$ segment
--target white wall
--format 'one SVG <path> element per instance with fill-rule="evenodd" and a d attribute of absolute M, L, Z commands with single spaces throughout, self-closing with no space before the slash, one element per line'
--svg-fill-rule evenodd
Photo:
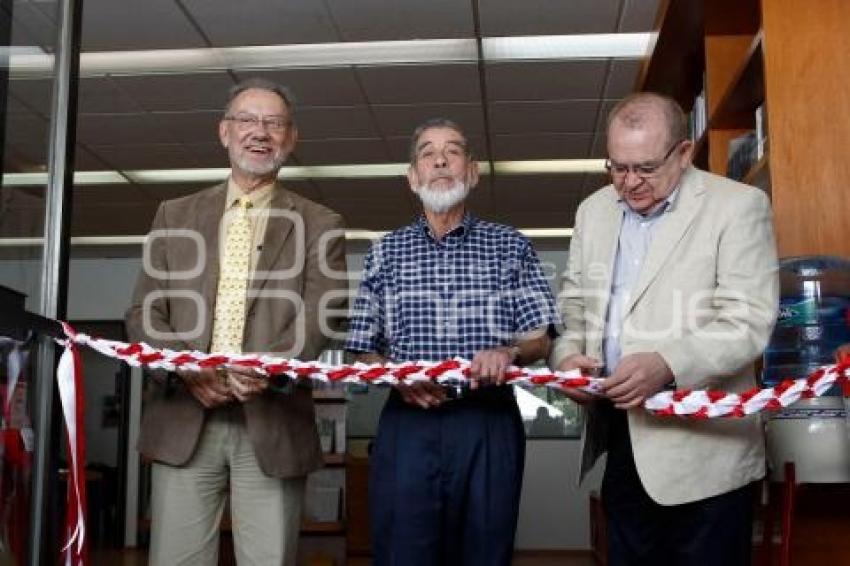
<path fill-rule="evenodd" d="M 590 549 L 588 498 L 591 490 L 598 490 L 601 483 L 602 466 L 597 465 L 587 477 L 581 486 L 577 486 L 580 440 L 547 440 L 528 440 L 526 444 L 526 459 L 519 520 L 515 546 L 520 549 L 548 550 L 575 549 Z"/>

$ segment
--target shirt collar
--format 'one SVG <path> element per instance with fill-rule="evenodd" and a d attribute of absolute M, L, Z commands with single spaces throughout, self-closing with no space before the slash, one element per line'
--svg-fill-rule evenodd
<path fill-rule="evenodd" d="M 271 202 L 276 185 L 274 182 L 259 187 L 249 193 L 245 193 L 232 178 L 228 178 L 226 199 L 225 204 L 225 210 L 232 208 L 237 199 L 248 199 L 255 210 L 262 208 L 268 207 Z"/>
<path fill-rule="evenodd" d="M 680 185 L 677 184 L 676 188 L 671 193 L 660 205 L 656 210 L 646 215 L 641 215 L 630 208 L 623 198 L 618 194 L 617 201 L 625 213 L 641 217 L 645 219 L 653 219 L 659 217 L 671 208 L 672 208 L 678 197 L 680 190 Z"/>
<path fill-rule="evenodd" d="M 478 219 L 466 210 L 460 224 L 445 234 L 441 241 L 448 245 L 462 242 L 471 231 Z M 416 229 L 426 237 L 432 241 L 436 241 L 424 213 L 420 214 L 415 223 Z"/>

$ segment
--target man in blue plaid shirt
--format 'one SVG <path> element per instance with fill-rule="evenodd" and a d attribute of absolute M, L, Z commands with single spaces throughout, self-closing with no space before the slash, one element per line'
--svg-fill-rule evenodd
<path fill-rule="evenodd" d="M 431 383 L 394 387 L 382 412 L 372 455 L 370 491 L 375 566 L 458 565 L 507 565 L 511 562 L 524 464 L 525 439 L 521 418 L 511 387 L 503 383 L 506 369 L 513 365 L 529 364 L 546 357 L 557 316 L 554 300 L 530 242 L 513 228 L 480 220 L 468 212 L 464 201 L 478 180 L 478 169 L 462 130 L 450 120 L 432 119 L 415 129 L 411 145 L 410 187 L 423 203 L 424 213 L 412 224 L 392 232 L 373 245 L 365 261 L 364 275 L 355 304 L 346 348 L 365 362 L 440 361 L 458 356 L 472 360 L 472 388 L 454 399 L 441 386 Z"/>

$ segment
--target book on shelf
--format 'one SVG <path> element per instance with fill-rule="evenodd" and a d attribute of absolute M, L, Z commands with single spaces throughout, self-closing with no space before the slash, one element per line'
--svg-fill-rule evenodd
<path fill-rule="evenodd" d="M 705 89 L 704 86 L 695 99 L 689 118 L 689 127 L 692 141 L 698 141 L 703 135 L 707 127 L 707 113 Z"/>
<path fill-rule="evenodd" d="M 757 161 L 756 154 L 756 133 L 752 131 L 732 139 L 729 143 L 727 166 L 727 177 L 740 181 L 744 178 Z"/>
<path fill-rule="evenodd" d="M 315 417 L 323 452 L 328 453 L 344 454 L 346 450 L 346 426 L 347 412 L 345 403 L 319 403 L 315 405 Z"/>
<path fill-rule="evenodd" d="M 342 489 L 338 486 L 332 486 L 310 485 L 305 496 L 305 504 L 304 517 L 307 521 L 320 523 L 335 522 L 341 520 L 341 513 Z"/>
<path fill-rule="evenodd" d="M 759 160 L 763 158 L 767 152 L 768 138 L 768 124 L 765 103 L 761 103 L 755 110 L 755 125 L 756 147 L 756 159 Z"/>

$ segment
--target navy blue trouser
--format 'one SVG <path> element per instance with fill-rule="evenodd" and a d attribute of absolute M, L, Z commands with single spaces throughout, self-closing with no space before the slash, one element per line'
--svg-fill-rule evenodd
<path fill-rule="evenodd" d="M 635 466 L 625 412 L 610 408 L 610 430 L 607 462 L 602 484 L 602 501 L 606 514 L 608 537 L 608 566 L 745 566 L 750 564 L 752 527 L 753 493 L 750 485 L 713 497 L 685 504 L 668 506 L 661 505 L 652 500 L 643 487 Z"/>
<path fill-rule="evenodd" d="M 374 566 L 498 566 L 511 564 L 521 488 L 525 449 L 524 429 L 512 390 L 505 386 L 471 392 L 464 398 L 447 402 L 440 407 L 425 410 L 406 404 L 394 390 L 382 412 L 371 459 L 370 497 Z"/>

